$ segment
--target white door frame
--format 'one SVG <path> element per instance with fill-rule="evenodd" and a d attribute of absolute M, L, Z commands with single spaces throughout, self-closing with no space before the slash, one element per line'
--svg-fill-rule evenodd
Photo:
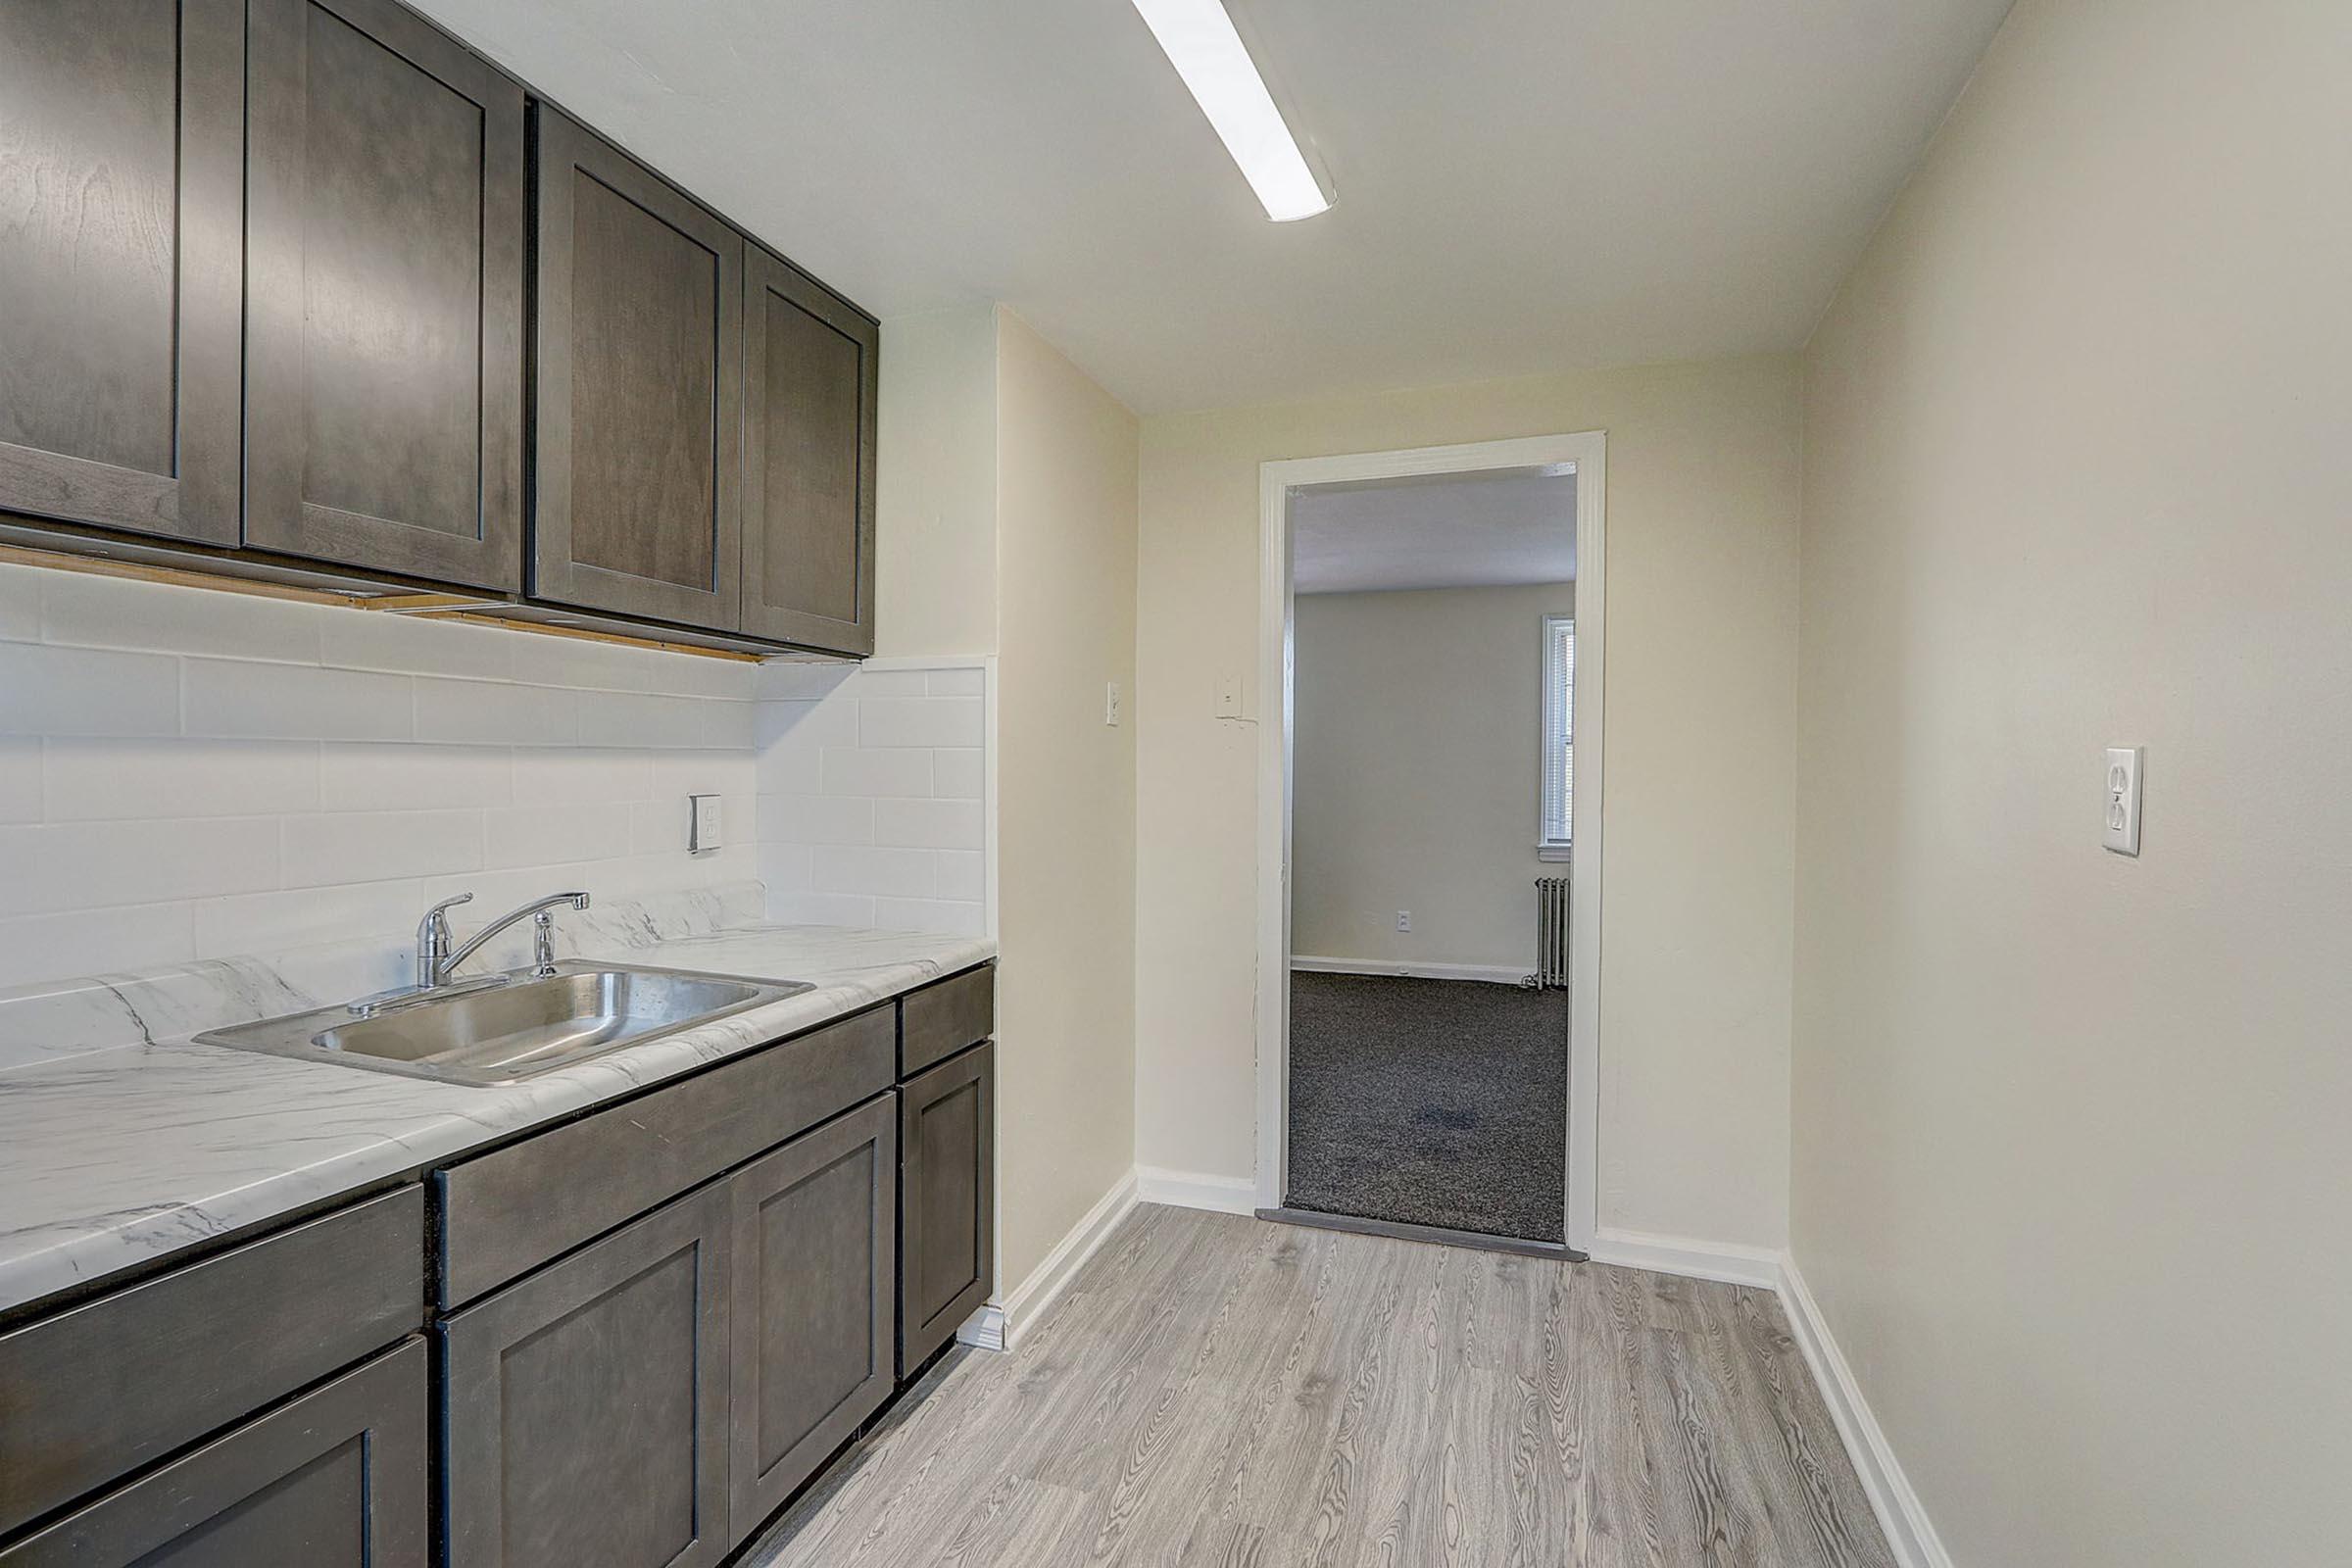
<path fill-rule="evenodd" d="M 1292 829 L 1293 598 L 1290 498 L 1302 486 L 1545 466 L 1575 472 L 1578 645 L 1574 681 L 1579 785 L 1573 800 L 1571 920 L 1572 1025 L 1569 1054 L 1565 1237 L 1572 1248 L 1590 1251 L 1596 1228 L 1598 1174 L 1599 980 L 1604 762 L 1605 431 L 1267 462 L 1260 464 L 1260 541 L 1257 980 L 1257 1200 L 1260 1207 L 1280 1206 L 1287 1179 Z"/>

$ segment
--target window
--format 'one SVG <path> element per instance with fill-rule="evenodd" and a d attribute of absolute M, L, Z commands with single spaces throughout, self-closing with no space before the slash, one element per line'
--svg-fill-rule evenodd
<path fill-rule="evenodd" d="M 1567 859 L 1570 852 L 1573 817 L 1573 734 L 1575 621 L 1570 615 L 1545 615 L 1543 624 L 1543 708 L 1540 858 L 1546 859 Z"/>

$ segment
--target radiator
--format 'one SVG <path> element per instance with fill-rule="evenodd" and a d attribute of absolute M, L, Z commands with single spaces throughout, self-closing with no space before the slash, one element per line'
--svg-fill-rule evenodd
<path fill-rule="evenodd" d="M 1535 880 L 1538 894 L 1538 951 L 1536 971 L 1529 976 L 1528 985 L 1538 989 L 1566 989 L 1570 983 L 1570 877 L 1545 877 Z"/>

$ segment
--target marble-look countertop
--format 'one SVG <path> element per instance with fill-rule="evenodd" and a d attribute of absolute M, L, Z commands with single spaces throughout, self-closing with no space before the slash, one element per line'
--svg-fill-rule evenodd
<path fill-rule="evenodd" d="M 578 956 L 757 978 L 812 982 L 815 989 L 508 1087 L 476 1088 L 189 1043 L 199 1031 L 357 996 L 407 956 L 387 951 L 368 964 L 246 960 L 189 966 L 145 979 L 111 977 L 33 996 L 0 997 L 0 1312 L 373 1183 L 447 1160 L 489 1142 L 846 1014 L 994 956 L 994 942 L 971 938 L 747 921 L 741 899 L 711 902 L 680 920 L 624 906 L 568 946 Z"/>

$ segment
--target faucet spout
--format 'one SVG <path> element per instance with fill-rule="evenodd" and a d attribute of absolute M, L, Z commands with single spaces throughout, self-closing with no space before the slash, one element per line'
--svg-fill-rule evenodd
<path fill-rule="evenodd" d="M 550 895 L 528 903 L 487 923 L 465 943 L 438 959 L 426 984 L 433 987 L 448 985 L 450 975 L 492 938 L 523 919 L 536 917 L 538 929 L 535 947 L 539 969 L 552 967 L 552 920 L 549 911 L 565 905 L 578 911 L 590 907 L 590 895 L 582 890 Z"/>

